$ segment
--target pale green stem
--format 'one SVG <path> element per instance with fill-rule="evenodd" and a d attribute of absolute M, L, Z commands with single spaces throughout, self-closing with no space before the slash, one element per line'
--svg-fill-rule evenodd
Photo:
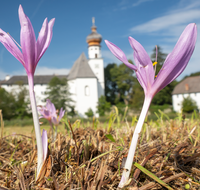
<path fill-rule="evenodd" d="M 53 135 L 54 131 L 53 129 L 53 125 L 51 121 L 49 121 L 50 127 L 51 125 L 52 138 L 52 142 L 54 142 L 53 137 L 54 139 Z"/>
<path fill-rule="evenodd" d="M 42 141 L 40 127 L 38 114 L 36 102 L 35 98 L 34 87 L 34 82 L 33 77 L 32 75 L 28 75 L 29 90 L 31 103 L 32 113 L 33 119 L 35 130 L 36 139 L 37 145 L 37 154 L 38 158 L 37 171 L 37 177 L 39 173 L 43 163 L 43 152 Z"/>
<path fill-rule="evenodd" d="M 135 152 L 137 145 L 138 138 L 140 133 L 142 129 L 143 124 L 145 120 L 146 116 L 148 112 L 149 107 L 152 99 L 147 97 L 146 97 L 144 101 L 143 107 L 141 113 L 136 127 L 133 135 L 131 143 L 128 154 L 124 168 L 122 175 L 122 177 L 118 187 L 123 188 L 124 186 L 128 181 L 131 169 L 133 162 Z"/>
<path fill-rule="evenodd" d="M 54 137 L 54 142 L 56 140 L 57 134 L 57 126 L 55 126 L 55 130 Z"/>

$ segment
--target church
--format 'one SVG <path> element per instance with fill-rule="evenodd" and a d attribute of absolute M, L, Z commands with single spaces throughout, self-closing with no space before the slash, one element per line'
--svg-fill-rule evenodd
<path fill-rule="evenodd" d="M 86 41 L 88 44 L 88 60 L 83 52 L 78 58 L 73 65 L 68 75 L 34 75 L 34 88 L 36 99 L 37 105 L 46 105 L 43 101 L 46 97 L 45 92 L 47 90 L 48 84 L 53 77 L 56 76 L 60 78 L 67 78 L 72 100 L 74 101 L 75 110 L 80 117 L 86 117 L 85 113 L 91 108 L 95 116 L 98 117 L 98 114 L 96 113 L 97 109 L 98 100 L 100 96 L 104 95 L 105 84 L 104 83 L 104 66 L 103 59 L 101 53 L 101 45 L 102 37 L 97 31 L 97 27 L 95 26 L 94 17 L 93 20 L 93 24 L 91 28 L 91 33 L 87 36 Z M 13 76 L 11 77 L 7 76 L 4 81 L 1 81 L 1 87 L 10 92 L 15 92 L 19 91 L 19 84 L 23 84 L 28 90 L 28 81 L 27 76 Z"/>

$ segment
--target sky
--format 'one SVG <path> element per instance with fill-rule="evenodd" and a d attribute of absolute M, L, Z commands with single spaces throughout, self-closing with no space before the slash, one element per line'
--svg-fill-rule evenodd
<path fill-rule="evenodd" d="M 91 33 L 92 17 L 95 17 L 95 24 L 97 27 L 97 32 L 101 34 L 103 39 L 101 43 L 102 56 L 104 60 L 104 66 L 110 63 L 120 63 L 109 50 L 103 40 L 108 40 L 112 42 L 122 49 L 126 55 L 128 59 L 133 60 L 133 51 L 128 41 L 128 37 L 131 36 L 141 43 L 150 56 L 156 44 L 162 48 L 163 53 L 170 53 L 175 45 L 184 28 L 190 23 L 196 22 L 199 32 L 200 26 L 200 0 L 100 0 L 84 0 L 86 1 L 76 0 L 71 1 L 67 0 L 7 0 L 1 2 L 0 11 L 0 28 L 11 35 L 20 44 L 20 26 L 18 14 L 19 5 L 21 4 L 25 13 L 30 19 L 37 37 L 43 22 L 46 17 L 50 20 L 55 17 L 55 22 L 53 30 L 53 37 L 49 47 L 39 62 L 36 71 L 36 75 L 57 74 L 68 74 L 73 64 L 83 51 L 88 57 L 88 47 L 86 41 L 86 37 Z M 25 70 L 20 62 L 7 51 L 4 46 L 0 42 L 0 80 L 4 79 L 6 75 L 26 75 Z M 200 71 L 200 39 L 198 34 L 195 50 L 189 63 L 184 72 L 179 76 L 178 80 L 191 73 Z"/>

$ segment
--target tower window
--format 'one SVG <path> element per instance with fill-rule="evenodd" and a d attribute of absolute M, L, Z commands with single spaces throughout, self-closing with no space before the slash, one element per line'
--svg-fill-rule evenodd
<path fill-rule="evenodd" d="M 85 86 L 85 96 L 89 96 L 90 92 L 89 91 L 89 86 Z"/>
<path fill-rule="evenodd" d="M 97 58 L 97 54 L 95 54 L 95 58 Z"/>

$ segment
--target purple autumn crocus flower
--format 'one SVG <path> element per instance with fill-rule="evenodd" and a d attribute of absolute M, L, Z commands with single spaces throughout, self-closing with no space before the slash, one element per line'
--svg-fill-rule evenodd
<path fill-rule="evenodd" d="M 41 114 L 40 118 L 44 118 L 51 122 L 56 126 L 57 126 L 64 115 L 65 111 L 65 109 L 64 111 L 62 107 L 60 110 L 59 116 L 57 116 L 57 111 L 53 103 L 48 99 L 46 101 L 46 106 L 42 106 L 41 108 L 38 108 L 39 113 Z"/>
<path fill-rule="evenodd" d="M 43 151 L 41 135 L 39 121 L 38 117 L 35 97 L 34 90 L 34 75 L 36 67 L 40 59 L 47 49 L 51 41 L 52 37 L 52 31 L 55 19 L 53 19 L 48 23 L 47 17 L 44 21 L 38 37 L 37 42 L 36 40 L 34 30 L 31 23 L 29 19 L 25 14 L 21 5 L 20 5 L 18 10 L 20 23 L 21 27 L 20 37 L 21 47 L 21 52 L 15 43 L 14 39 L 7 33 L 0 29 L 0 41 L 5 47 L 17 60 L 21 62 L 25 69 L 28 77 L 29 89 L 31 104 L 34 124 L 37 144 L 38 161 L 37 172 L 37 176 L 43 164 Z"/>
<path fill-rule="evenodd" d="M 56 113 L 56 110 L 54 105 L 48 98 L 46 101 L 46 106 L 42 106 L 39 108 L 38 109 L 39 113 L 41 114 L 40 118 L 44 118 L 51 122 L 53 115 L 57 114 Z"/>
<path fill-rule="evenodd" d="M 129 39 L 130 44 L 134 51 L 134 57 L 135 65 L 129 63 L 123 51 L 114 44 L 106 40 L 105 42 L 112 53 L 121 61 L 127 66 L 131 69 L 135 71 L 138 80 L 144 90 L 145 98 L 142 110 L 136 127 L 134 133 L 129 151 L 123 172 L 119 187 L 124 187 L 128 181 L 130 172 L 132 165 L 138 138 L 140 133 L 147 113 L 151 102 L 155 94 L 157 93 L 166 86 L 178 77 L 183 71 L 187 65 L 191 57 L 194 50 L 197 36 L 197 27 L 195 23 L 190 23 L 185 29 L 181 35 L 173 50 L 167 57 L 161 69 L 155 78 L 155 71 L 152 63 L 150 58 L 145 50 L 141 44 L 131 37 Z"/>
<path fill-rule="evenodd" d="M 41 114 L 40 118 L 44 118 L 48 120 L 52 130 L 52 138 L 54 142 L 55 138 L 53 138 L 53 125 L 52 125 L 53 123 L 56 127 L 55 136 L 56 138 L 57 132 L 57 127 L 60 121 L 64 115 L 65 111 L 65 109 L 64 111 L 62 107 L 60 110 L 59 116 L 57 116 L 57 111 L 53 103 L 48 99 L 47 98 L 46 106 L 42 106 L 41 108 L 38 108 L 39 113 Z"/>
<path fill-rule="evenodd" d="M 59 126 L 58 125 L 60 121 L 64 115 L 65 114 L 65 110 L 62 109 L 64 108 L 61 108 L 59 114 L 59 115 L 58 117 L 56 111 L 52 118 L 52 122 L 55 126 Z"/>

